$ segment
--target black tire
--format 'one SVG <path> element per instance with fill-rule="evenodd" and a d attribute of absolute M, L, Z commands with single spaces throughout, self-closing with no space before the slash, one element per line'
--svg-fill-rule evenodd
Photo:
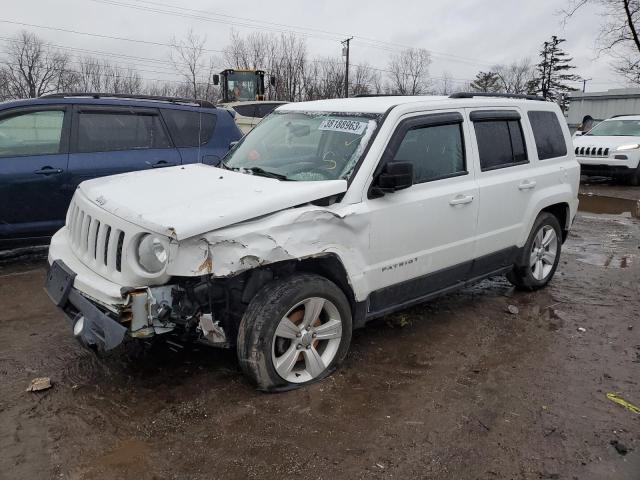
<path fill-rule="evenodd" d="M 557 268 L 561 253 L 562 241 L 562 232 L 560 224 L 557 217 L 547 212 L 541 212 L 534 223 L 532 229 L 523 249 L 521 256 L 517 260 L 512 271 L 506 274 L 508 280 L 518 289 L 528 291 L 536 290 L 545 287 L 553 277 Z M 548 229 L 550 226 L 555 232 L 555 239 L 556 255 L 550 270 L 542 279 L 534 277 L 534 267 L 530 266 L 536 237 L 541 230 Z"/>
<path fill-rule="evenodd" d="M 239 363 L 243 372 L 260 390 L 273 392 L 290 390 L 319 381 L 332 373 L 346 357 L 350 344 L 352 332 L 352 318 L 350 305 L 344 293 L 334 283 L 323 277 L 312 274 L 296 274 L 291 276 L 271 282 L 261 289 L 251 301 L 240 324 L 237 342 L 237 352 Z M 342 324 L 340 343 L 333 358 L 320 375 L 308 381 L 293 383 L 286 380 L 279 375 L 273 361 L 272 352 L 276 330 L 282 318 L 295 306 L 307 298 L 319 297 L 332 303 L 339 313 Z M 302 356 L 303 362 L 308 357 Z"/>

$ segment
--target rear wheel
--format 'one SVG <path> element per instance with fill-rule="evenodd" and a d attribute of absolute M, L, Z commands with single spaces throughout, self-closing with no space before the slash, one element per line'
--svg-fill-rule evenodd
<path fill-rule="evenodd" d="M 299 274 L 267 285 L 252 299 L 240 325 L 237 346 L 238 357 L 242 370 L 260 389 L 270 391 L 288 390 L 320 380 L 333 372 L 346 356 L 351 341 L 352 325 L 350 306 L 344 294 L 334 283 L 320 276 L 308 274 Z"/>
<path fill-rule="evenodd" d="M 519 289 L 528 290 L 534 290 L 544 287 L 553 277 L 559 261 L 561 250 L 561 228 L 557 217 L 547 212 L 542 212 L 537 218 L 527 241 L 524 247 L 522 256 L 507 277 L 511 283 Z"/>

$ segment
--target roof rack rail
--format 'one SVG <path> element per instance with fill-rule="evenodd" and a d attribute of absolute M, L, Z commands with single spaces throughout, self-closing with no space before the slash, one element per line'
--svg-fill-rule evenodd
<path fill-rule="evenodd" d="M 546 101 L 543 97 L 535 95 L 514 94 L 506 93 L 475 92 L 457 92 L 450 95 L 449 94 L 449 98 L 460 99 L 465 99 L 477 97 L 490 97 L 505 98 L 522 99 L 540 101 Z"/>
<path fill-rule="evenodd" d="M 638 114 L 630 113 L 626 114 L 620 114 L 609 117 L 610 118 L 614 118 L 626 116 L 638 116 Z"/>
<path fill-rule="evenodd" d="M 62 92 L 51 94 L 43 95 L 39 98 L 57 98 L 80 97 L 88 97 L 96 99 L 103 98 L 112 98 L 129 99 L 142 100 L 159 101 L 177 104 L 194 104 L 206 108 L 217 108 L 213 103 L 206 100 L 191 99 L 176 97 L 145 95 L 136 95 L 112 93 L 82 92 Z"/>

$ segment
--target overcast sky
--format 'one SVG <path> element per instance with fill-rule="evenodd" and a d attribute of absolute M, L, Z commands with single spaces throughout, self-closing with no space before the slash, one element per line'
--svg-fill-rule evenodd
<path fill-rule="evenodd" d="M 405 46 L 422 47 L 432 52 L 430 75 L 436 79 L 447 72 L 460 84 L 472 79 L 479 70 L 487 70 L 492 65 L 528 57 L 535 61 L 541 44 L 553 34 L 566 38 L 565 50 L 573 56 L 577 74 L 592 79 L 587 85 L 587 92 L 624 87 L 624 81 L 612 72 L 609 57 L 596 58 L 595 40 L 602 17 L 595 8 L 580 11 L 564 28 L 557 12 L 564 4 L 563 0 L 514 1 L 510 0 L 471 0 L 445 1 L 371 0 L 358 2 L 343 0 L 254 0 L 230 1 L 203 0 L 2 0 L 0 41 L 5 51 L 8 38 L 24 28 L 38 34 L 47 41 L 58 46 L 112 53 L 122 57 L 110 57 L 113 62 L 136 65 L 146 79 L 178 80 L 166 62 L 168 47 L 96 37 L 9 23 L 15 22 L 168 44 L 172 36 L 181 37 L 190 29 L 207 38 L 207 49 L 220 50 L 228 43 L 231 28 L 243 33 L 259 30 L 268 31 L 293 29 L 304 33 L 310 55 L 340 56 L 340 38 L 354 35 L 351 52 L 352 63 L 367 62 L 384 70 L 392 52 Z M 134 60 L 123 56 L 141 57 Z"/>

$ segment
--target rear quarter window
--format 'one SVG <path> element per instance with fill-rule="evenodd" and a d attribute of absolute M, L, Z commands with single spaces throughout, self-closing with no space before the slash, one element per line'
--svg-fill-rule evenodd
<path fill-rule="evenodd" d="M 197 147 L 207 144 L 211 138 L 215 127 L 217 118 L 215 114 L 182 110 L 178 110 L 162 109 L 162 115 L 166 122 L 174 142 L 177 147 Z"/>
<path fill-rule="evenodd" d="M 233 107 L 232 107 L 239 115 L 247 117 L 255 117 L 256 115 L 256 106 L 252 104 L 250 105 L 237 105 Z"/>
<path fill-rule="evenodd" d="M 565 140 L 561 126 L 555 113 L 547 111 L 528 111 L 528 117 L 532 128 L 539 160 L 543 160 L 565 156 L 567 153 L 567 149 Z"/>

